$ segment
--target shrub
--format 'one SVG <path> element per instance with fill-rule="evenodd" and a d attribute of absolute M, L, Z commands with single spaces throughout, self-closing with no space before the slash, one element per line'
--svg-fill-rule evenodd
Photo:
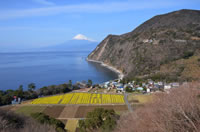
<path fill-rule="evenodd" d="M 0 131 L 3 132 L 56 132 L 54 128 L 53 128 L 48 125 L 43 125 L 39 124 L 33 120 L 27 117 L 20 115 L 14 113 L 10 111 L 6 111 L 1 109 L 0 112 Z"/>
<path fill-rule="evenodd" d="M 190 51 L 186 52 L 185 52 L 183 57 L 184 59 L 188 59 L 190 57 L 194 55 L 194 52 Z"/>
<path fill-rule="evenodd" d="M 125 90 L 127 92 L 132 92 L 132 88 L 126 87 Z"/>
<path fill-rule="evenodd" d="M 102 129 L 104 131 L 109 131 L 113 130 L 116 125 L 116 120 L 117 122 L 118 117 L 114 110 L 108 110 L 101 108 L 96 108 L 94 111 L 90 112 L 87 114 L 87 118 L 84 120 L 80 120 L 79 122 L 79 126 L 81 131 L 94 130 Z"/>
<path fill-rule="evenodd" d="M 66 130 L 64 130 L 65 126 L 61 121 L 48 116 L 49 115 L 45 115 L 44 113 L 34 113 L 30 115 L 40 123 L 43 124 L 47 124 L 53 126 L 54 126 L 54 127 L 58 132 L 62 132 Z"/>

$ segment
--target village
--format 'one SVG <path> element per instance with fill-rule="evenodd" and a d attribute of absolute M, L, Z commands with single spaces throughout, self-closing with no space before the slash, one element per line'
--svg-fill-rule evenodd
<path fill-rule="evenodd" d="M 99 84 L 99 87 L 102 89 L 106 89 L 108 91 L 113 90 L 117 93 L 132 92 L 138 93 L 142 93 L 144 94 L 149 93 L 160 92 L 160 91 L 164 92 L 168 92 L 170 89 L 179 87 L 180 85 L 180 83 L 176 82 L 171 83 L 167 83 L 163 81 L 154 81 L 150 79 L 149 79 L 146 81 L 142 82 L 134 81 L 130 81 L 126 83 L 122 83 L 120 79 L 116 80 L 113 80 L 105 82 L 101 84 Z"/>

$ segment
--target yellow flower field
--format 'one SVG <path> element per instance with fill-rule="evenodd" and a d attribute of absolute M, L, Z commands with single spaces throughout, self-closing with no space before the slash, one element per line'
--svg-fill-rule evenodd
<path fill-rule="evenodd" d="M 105 94 L 87 93 L 68 93 L 70 94 L 61 95 L 46 97 L 39 98 L 32 101 L 31 104 L 124 104 L 124 96 L 122 95 L 109 94 Z"/>
<path fill-rule="evenodd" d="M 59 104 L 59 102 L 63 97 L 63 95 L 57 95 L 59 96 L 55 96 L 45 97 L 39 98 L 32 101 L 31 104 Z"/>

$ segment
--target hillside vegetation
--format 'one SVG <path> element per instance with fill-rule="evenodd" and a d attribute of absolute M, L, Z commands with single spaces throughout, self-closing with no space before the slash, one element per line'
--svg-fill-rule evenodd
<path fill-rule="evenodd" d="M 120 71 L 124 73 L 127 78 L 150 76 L 157 75 L 160 71 L 161 73 L 167 73 L 168 80 L 182 80 L 186 81 L 191 79 L 200 79 L 199 72 L 196 72 L 194 76 L 189 73 L 193 73 L 198 69 L 199 65 L 193 64 L 197 61 L 189 58 L 195 56 L 194 58 L 198 56 L 200 49 L 200 10 L 180 10 L 173 12 L 156 16 L 145 22 L 131 32 L 121 35 L 110 35 L 103 40 L 97 47 L 87 58 L 93 60 L 101 61 L 120 70 Z M 166 72 L 162 70 L 171 65 L 172 63 L 177 65 L 170 66 L 172 67 Z M 184 60 L 190 59 L 190 61 L 183 61 L 183 67 L 181 62 L 184 58 Z M 160 76 L 166 76 L 163 74 Z"/>
<path fill-rule="evenodd" d="M 32 119 L 21 115 L 16 114 L 10 111 L 6 111 L 1 109 L 0 112 L 0 131 L 3 132 L 34 132 L 56 132 L 55 128 L 49 125 L 45 124 L 41 125 L 43 124 L 38 123 Z"/>

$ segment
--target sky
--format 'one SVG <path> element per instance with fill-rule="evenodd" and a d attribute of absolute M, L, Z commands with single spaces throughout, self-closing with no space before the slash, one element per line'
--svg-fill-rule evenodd
<path fill-rule="evenodd" d="M 0 50 L 15 49 L 23 49 L 43 47 L 54 45 L 65 42 L 72 39 L 77 35 L 85 35 L 83 36 L 99 42 L 103 40 L 107 35 L 112 34 L 118 35 L 129 32 L 133 30 L 142 23 L 156 15 L 162 14 L 177 10 L 184 9 L 193 9 L 200 10 L 200 0 L 132 0 L 0 0 Z"/>

